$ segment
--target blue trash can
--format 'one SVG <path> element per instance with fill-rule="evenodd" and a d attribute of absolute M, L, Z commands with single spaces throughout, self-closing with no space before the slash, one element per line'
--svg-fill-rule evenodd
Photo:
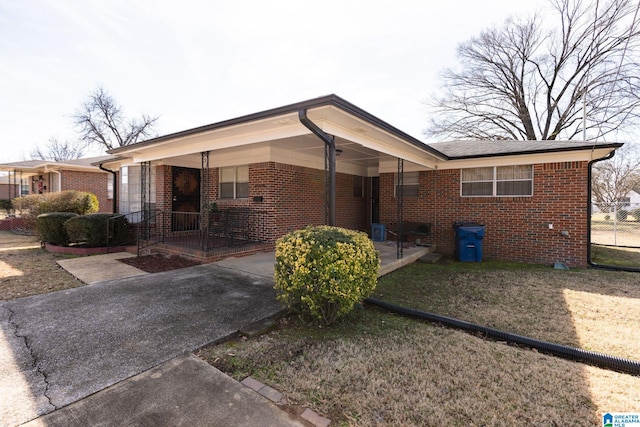
<path fill-rule="evenodd" d="M 375 242 L 382 242 L 386 241 L 386 228 L 384 224 L 374 223 L 372 225 L 372 240 Z"/>
<path fill-rule="evenodd" d="M 455 223 L 454 226 L 455 230 L 456 250 L 457 259 L 462 262 L 482 262 L 482 244 L 485 232 L 485 226 L 480 224 L 460 223 Z"/>

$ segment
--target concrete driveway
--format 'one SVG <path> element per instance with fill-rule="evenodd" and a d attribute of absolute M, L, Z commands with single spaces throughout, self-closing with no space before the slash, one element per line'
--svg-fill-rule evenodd
<path fill-rule="evenodd" d="M 0 303 L 0 425 L 16 425 L 53 411 L 176 357 L 233 334 L 246 325 L 276 314 L 281 309 L 275 298 L 272 278 L 207 264 L 179 270 L 103 282 L 82 287 Z"/>

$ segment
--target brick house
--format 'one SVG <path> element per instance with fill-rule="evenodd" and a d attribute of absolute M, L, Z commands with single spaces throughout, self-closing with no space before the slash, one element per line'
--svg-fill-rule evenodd
<path fill-rule="evenodd" d="M 515 141 L 459 141 L 425 144 L 334 94 L 160 137 L 109 151 L 114 157 L 95 164 L 118 174 L 119 212 L 174 212 L 161 220 L 162 228 L 169 234 L 183 233 L 191 224 L 201 231 L 211 220 L 203 215 L 213 204 L 222 211 L 241 211 L 246 213 L 248 240 L 271 243 L 287 232 L 309 225 L 329 224 L 371 232 L 372 224 L 385 224 L 391 232 L 403 230 L 402 237 L 410 242 L 418 238 L 436 246 L 439 252 L 452 253 L 454 248 L 453 221 L 474 221 L 485 225 L 484 256 L 489 257 L 548 264 L 560 261 L 572 266 L 587 266 L 588 181 L 590 162 L 607 156 L 623 144 L 595 142 Z M 416 236 L 404 226 L 412 223 L 429 224 L 429 234 Z"/>
<path fill-rule="evenodd" d="M 42 160 L 32 160 L 0 164 L 0 170 L 8 173 L 5 177 L 8 184 L 6 197 L 1 198 L 11 199 L 30 194 L 40 194 L 70 190 L 88 191 L 96 195 L 98 199 L 100 212 L 113 213 L 113 175 L 92 164 L 112 157 L 110 156 L 97 157 L 63 161 L 59 162 Z"/>
<path fill-rule="evenodd" d="M 9 181 L 9 175 L 0 175 L 0 200 L 4 200 L 9 199 L 14 195 L 19 193 L 19 188 L 20 188 L 18 183 L 14 183 Z"/>

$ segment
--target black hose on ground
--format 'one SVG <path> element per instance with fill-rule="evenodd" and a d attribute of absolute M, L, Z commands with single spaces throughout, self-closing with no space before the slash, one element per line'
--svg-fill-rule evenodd
<path fill-rule="evenodd" d="M 392 312 L 438 323 L 450 327 L 473 333 L 480 333 L 490 338 L 508 343 L 521 345 L 536 349 L 542 352 L 574 361 L 583 362 L 607 369 L 629 373 L 635 375 L 640 375 L 640 362 L 633 360 L 567 346 L 551 343 L 474 324 L 457 319 L 395 305 L 375 298 L 367 298 L 365 302 L 388 310 Z"/>

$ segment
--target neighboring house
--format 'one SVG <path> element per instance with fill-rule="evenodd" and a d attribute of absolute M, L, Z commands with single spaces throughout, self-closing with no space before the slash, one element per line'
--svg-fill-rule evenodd
<path fill-rule="evenodd" d="M 572 266 L 587 266 L 588 176 L 589 162 L 604 157 L 623 144 L 615 143 L 532 141 L 454 141 L 427 145 L 335 95 L 331 95 L 160 137 L 108 151 L 114 158 L 95 163 L 118 173 L 119 212 L 125 213 L 143 210 L 175 213 L 158 221 L 169 235 L 184 233 L 191 227 L 200 229 L 217 220 L 200 216 L 213 203 L 222 210 L 246 212 L 248 228 L 246 238 L 272 244 L 285 233 L 306 226 L 326 223 L 369 232 L 373 223 L 385 224 L 389 230 L 398 231 L 398 224 L 430 224 L 429 233 L 413 235 L 414 230 L 405 230 L 408 239 L 419 238 L 436 246 L 439 252 L 452 254 L 454 247 L 453 221 L 473 221 L 487 226 L 483 246 L 485 257 L 549 264 L 560 261 Z M 192 215 L 187 221 L 175 212 Z"/>
<path fill-rule="evenodd" d="M 100 212 L 113 212 L 113 175 L 92 164 L 111 158 L 111 156 L 101 156 L 60 162 L 41 160 L 32 160 L 0 164 L 0 171 L 7 172 L 6 180 L 13 185 L 8 185 L 6 197 L 0 197 L 10 199 L 30 194 L 40 194 L 70 190 L 86 191 L 95 194 L 99 202 Z"/>
<path fill-rule="evenodd" d="M 9 180 L 9 175 L 0 175 L 0 200 L 6 199 L 10 199 L 14 197 L 14 195 L 18 194 L 20 190 L 20 182 L 18 181 L 14 182 Z"/>
<path fill-rule="evenodd" d="M 623 202 L 626 208 L 631 207 L 633 208 L 640 207 L 640 188 L 635 188 L 629 192 L 622 202 Z"/>

